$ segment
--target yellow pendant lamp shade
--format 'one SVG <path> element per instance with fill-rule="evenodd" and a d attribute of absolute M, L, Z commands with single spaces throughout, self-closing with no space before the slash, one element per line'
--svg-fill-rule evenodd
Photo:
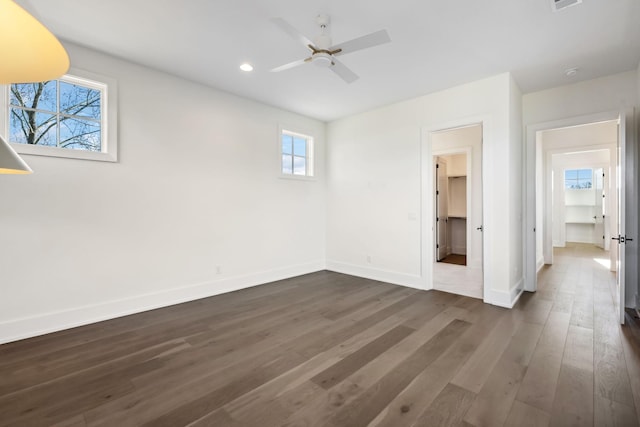
<path fill-rule="evenodd" d="M 11 0 L 0 0 L 0 84 L 39 82 L 59 78 L 69 69 L 69 58 L 63 46 L 51 32 L 21 7 Z"/>
<path fill-rule="evenodd" d="M 12 0 L 0 0 L 0 84 L 40 82 L 55 79 L 63 75 L 69 69 L 69 57 L 64 48 L 54 35 L 32 16 Z M 5 140 L 0 135 L 0 174 L 27 174 L 33 172 L 30 168 Z"/>

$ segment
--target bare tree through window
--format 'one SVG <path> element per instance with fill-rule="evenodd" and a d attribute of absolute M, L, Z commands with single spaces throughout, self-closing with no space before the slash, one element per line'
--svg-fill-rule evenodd
<path fill-rule="evenodd" d="M 61 79 L 37 83 L 12 84 L 10 98 L 10 142 L 92 151 L 101 151 L 101 91 L 93 88 L 65 81 Z"/>

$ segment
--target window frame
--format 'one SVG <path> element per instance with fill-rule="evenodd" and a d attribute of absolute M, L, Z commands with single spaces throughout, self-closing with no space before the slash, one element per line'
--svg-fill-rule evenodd
<path fill-rule="evenodd" d="M 299 180 L 315 180 L 315 151 L 314 137 L 310 132 L 302 131 L 293 126 L 278 126 L 278 147 L 279 158 L 278 165 L 280 178 Z M 287 135 L 305 139 L 306 143 L 305 152 L 305 175 L 284 172 L 282 158 L 284 154 L 282 148 L 282 135 Z M 294 156 L 293 151 L 292 152 L 291 156 Z"/>
<path fill-rule="evenodd" d="M 9 143 L 16 152 L 22 155 L 29 155 L 109 162 L 118 162 L 117 125 L 117 84 L 115 79 L 87 71 L 71 68 L 68 73 L 55 80 L 61 81 L 101 91 L 101 152 L 58 147 L 17 143 Z M 8 140 L 11 107 L 10 102 L 10 85 L 0 85 L 0 132 L 7 142 Z"/>
<path fill-rule="evenodd" d="M 576 168 L 564 169 L 563 177 L 564 185 L 564 190 L 589 190 L 593 188 L 594 174 L 594 168 L 585 167 L 581 168 Z M 587 178 L 579 178 L 580 171 L 585 171 L 587 170 L 591 171 L 590 179 L 589 177 L 590 187 L 579 187 L 581 181 L 587 181 Z M 579 186 L 575 187 L 567 187 L 567 172 L 571 172 L 576 171 L 576 176 L 575 180 L 571 179 L 570 181 L 575 181 L 575 184 Z"/>

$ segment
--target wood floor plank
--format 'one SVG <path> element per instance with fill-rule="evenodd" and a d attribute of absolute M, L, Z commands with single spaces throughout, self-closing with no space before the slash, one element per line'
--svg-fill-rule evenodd
<path fill-rule="evenodd" d="M 356 351 L 320 373 L 313 377 L 311 381 L 325 389 L 329 389 L 349 376 L 377 357 L 382 353 L 408 336 L 416 330 L 402 325 L 399 325 Z"/>
<path fill-rule="evenodd" d="M 630 427 L 639 425 L 636 415 L 635 408 L 610 400 L 598 395 L 595 396 L 594 419 L 594 425 L 599 426 L 628 426 Z"/>
<path fill-rule="evenodd" d="M 570 322 L 573 325 L 593 329 L 593 298 L 579 301 L 574 301 L 572 310 L 572 314 Z"/>
<path fill-rule="evenodd" d="M 416 426 L 435 426 L 450 427 L 458 426 L 462 421 L 464 416 L 476 397 L 476 394 L 452 384 L 448 384 L 429 407 L 422 413 L 413 425 Z"/>
<path fill-rule="evenodd" d="M 517 331 L 521 323 L 522 319 L 520 312 L 514 310 L 501 318 L 497 323 L 496 327 L 490 332 L 470 358 L 458 372 L 452 380 L 452 384 L 460 386 L 475 393 L 479 392 L 513 336 Z"/>
<path fill-rule="evenodd" d="M 593 335 L 591 330 L 575 326 L 571 326 L 568 333 L 563 361 L 559 376 L 551 416 L 551 426 L 588 426 L 593 425 L 594 380 L 593 363 Z"/>
<path fill-rule="evenodd" d="M 306 404 L 309 405 L 291 415 L 286 425 L 310 425 L 324 426 L 329 424 L 330 418 L 334 415 L 337 406 L 343 406 L 351 403 L 366 391 L 371 388 L 406 359 L 407 355 L 413 354 L 425 343 L 433 338 L 458 317 L 465 314 L 465 310 L 455 307 L 450 307 L 440 313 L 408 337 L 353 374 L 346 380 L 324 394 L 319 395 Z M 397 322 L 404 319 L 396 319 Z"/>
<path fill-rule="evenodd" d="M 593 426 L 593 407 L 593 373 L 589 371 L 564 364 L 561 369 L 553 408 L 551 418 L 550 426 Z"/>
<path fill-rule="evenodd" d="M 547 427 L 550 422 L 550 414 L 539 409 L 516 400 L 513 404 L 506 421 L 503 427 Z"/>
<path fill-rule="evenodd" d="M 318 400 L 318 391 L 323 389 L 308 380 L 352 354 L 381 335 L 398 326 L 403 321 L 392 316 L 327 351 L 321 353 L 283 375 L 229 403 L 225 407 L 234 418 L 243 422 L 247 425 L 257 424 L 261 422 L 267 425 L 276 425 L 294 413 L 303 409 L 308 413 L 310 407 L 314 405 L 314 399 Z M 367 376 L 372 377 L 372 373 L 369 369 Z"/>
<path fill-rule="evenodd" d="M 227 427 L 242 427 L 246 425 L 233 419 L 223 408 L 215 411 L 189 424 L 187 427 L 218 427 L 222 426 Z"/>
<path fill-rule="evenodd" d="M 547 412 L 552 410 L 556 387 L 565 347 L 565 343 L 571 314 L 560 311 L 552 311 L 547 321 L 534 351 L 516 398 L 519 401 Z"/>
<path fill-rule="evenodd" d="M 477 322 L 468 328 L 451 347 L 447 350 L 434 362 L 418 375 L 414 379 L 373 421 L 370 426 L 389 427 L 414 424 L 424 409 L 430 406 L 438 395 L 450 382 L 456 373 L 477 350 L 487 335 L 496 327 L 496 321 L 505 314 L 504 310 L 492 306 L 491 310 L 481 310 L 484 314 L 477 318 Z"/>
<path fill-rule="evenodd" d="M 594 308 L 594 358 L 595 392 L 601 396 L 628 406 L 634 406 L 634 400 L 621 341 L 620 334 L 620 326 L 612 304 L 597 304 Z"/>
<path fill-rule="evenodd" d="M 85 427 L 86 425 L 83 415 L 79 415 L 60 422 L 55 423 L 53 427 Z"/>
<path fill-rule="evenodd" d="M 278 376 L 301 363 L 303 359 L 298 354 L 287 354 L 278 359 L 253 371 L 248 372 L 245 376 L 219 389 L 214 390 L 145 423 L 141 426 L 165 426 L 169 427 L 189 424 L 221 408 L 223 405 Z"/>
<path fill-rule="evenodd" d="M 506 419 L 517 394 L 518 388 L 526 371 L 530 359 L 542 331 L 542 326 L 534 323 L 523 322 L 498 361 L 484 385 L 477 395 L 473 405 L 466 414 L 464 420 L 469 423 L 478 427 L 502 425 Z"/>
<path fill-rule="evenodd" d="M 329 425 L 336 426 L 365 426 L 371 422 L 386 405 L 390 402 L 412 381 L 414 377 L 422 371 L 452 345 L 458 335 L 471 325 L 461 320 L 454 320 L 435 336 L 421 347 L 385 376 L 376 384 L 368 389 L 354 401 L 347 405 L 340 408 L 331 419 Z"/>

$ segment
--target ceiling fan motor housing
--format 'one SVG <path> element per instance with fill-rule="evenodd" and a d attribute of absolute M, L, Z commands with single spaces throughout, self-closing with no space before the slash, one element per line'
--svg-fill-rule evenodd
<path fill-rule="evenodd" d="M 316 52 L 312 57 L 312 62 L 317 66 L 322 68 L 326 68 L 332 66 L 333 64 L 334 66 L 332 57 L 329 53 L 325 52 Z"/>

